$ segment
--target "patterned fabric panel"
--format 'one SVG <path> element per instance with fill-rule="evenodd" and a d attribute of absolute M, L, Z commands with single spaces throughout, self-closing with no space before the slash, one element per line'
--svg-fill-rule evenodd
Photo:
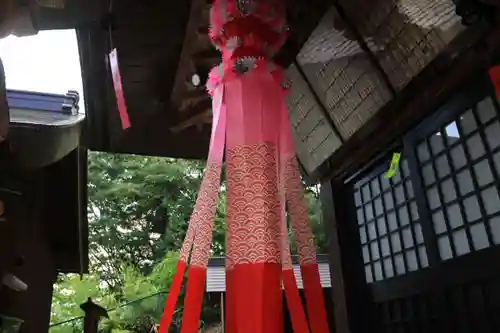
<path fill-rule="evenodd" d="M 301 265 L 316 263 L 316 253 L 313 233 L 311 227 L 308 214 L 308 207 L 304 199 L 304 191 L 296 159 L 294 156 L 290 158 L 287 158 L 283 167 L 284 169 L 284 175 L 286 194 L 288 205 L 288 212 L 290 216 L 292 229 L 295 242 L 297 244 L 297 248 L 299 259 Z"/>
<path fill-rule="evenodd" d="M 191 249 L 193 249 L 190 265 L 207 267 L 211 247 L 213 223 L 215 211 L 219 197 L 220 180 L 222 167 L 221 163 L 208 163 L 204 175 L 202 183 L 200 187 L 197 199 L 190 220 L 185 240 L 179 254 L 179 260 L 187 263 Z M 195 245 L 193 248 L 193 241 Z"/>
<path fill-rule="evenodd" d="M 279 221 L 280 208 L 278 192 L 276 149 L 273 145 L 263 143 L 251 145 L 241 145 L 227 150 L 227 186 L 228 190 L 227 199 L 228 204 L 227 211 L 227 234 L 226 265 L 229 269 L 238 264 L 273 263 L 281 263 L 281 227 Z"/>

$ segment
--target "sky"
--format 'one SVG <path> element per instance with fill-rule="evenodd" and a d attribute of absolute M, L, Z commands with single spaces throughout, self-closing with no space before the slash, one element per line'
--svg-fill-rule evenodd
<path fill-rule="evenodd" d="M 83 89 L 80 64 L 76 34 L 74 30 L 54 30 L 52 31 L 43 31 L 34 36 L 20 37 L 10 36 L 0 41 L 0 53 L 6 73 L 6 84 L 8 89 L 24 90 L 60 94 L 65 94 L 69 90 L 77 90 L 80 95 L 80 111 L 84 111 L 83 94 Z"/>

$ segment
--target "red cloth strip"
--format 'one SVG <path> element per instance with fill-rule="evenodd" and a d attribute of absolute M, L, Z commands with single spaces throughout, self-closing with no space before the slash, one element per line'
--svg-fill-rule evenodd
<path fill-rule="evenodd" d="M 316 264 L 305 264 L 301 265 L 301 271 L 305 294 L 307 311 L 309 319 L 310 328 L 312 333 L 329 333 L 327 315 L 324 304 L 324 297 L 319 274 L 318 265 Z"/>
<path fill-rule="evenodd" d="M 225 108 L 222 104 L 222 90 L 218 90 L 213 97 L 213 108 L 214 116 L 208 163 L 189 224 L 188 230 L 180 253 L 180 258 L 178 262 L 171 289 L 167 298 L 166 305 L 160 322 L 159 333 L 167 333 L 171 323 L 174 311 L 180 291 L 186 266 L 193 246 L 193 242 L 198 242 L 197 246 L 201 246 L 201 248 L 195 249 L 190 259 L 193 263 L 193 255 L 196 262 L 203 262 L 204 266 L 208 260 L 210 248 L 206 252 L 202 242 L 204 240 L 211 244 L 211 234 L 209 239 L 206 239 L 207 225 L 210 233 L 211 233 L 212 225 L 216 207 L 220 183 L 221 165 L 223 153 L 226 124 Z M 204 289 L 202 282 L 201 290 L 201 294 L 196 297 L 190 296 L 193 301 L 199 299 L 200 308 Z M 189 276 L 194 274 L 191 267 Z M 191 293 L 196 295 L 195 290 Z M 188 286 L 192 284 L 188 282 Z M 202 231 L 203 235 L 199 234 Z"/>
<path fill-rule="evenodd" d="M 228 333 L 277 333 L 283 331 L 283 309 L 281 283 L 281 265 L 278 263 L 253 263 L 251 264 L 239 264 L 228 270 L 227 273 L 228 280 L 233 280 L 233 300 L 235 307 L 236 331 L 228 331 Z"/>
<path fill-rule="evenodd" d="M 293 269 L 287 269 L 282 271 L 283 277 L 283 281 L 286 299 L 292 325 L 294 333 L 309 333 L 309 329 L 301 298 L 297 286 L 295 275 Z"/>
<path fill-rule="evenodd" d="M 186 266 L 186 262 L 178 261 L 176 268 L 176 272 L 173 279 L 168 296 L 167 297 L 166 303 L 162 317 L 160 321 L 160 325 L 158 333 L 167 333 L 171 323 L 173 314 L 177 301 L 180 292 Z"/>
<path fill-rule="evenodd" d="M 286 32 L 276 30 L 281 28 L 280 25 L 271 26 L 268 22 L 263 22 L 260 18 L 253 15 L 244 16 L 236 17 L 224 24 L 222 30 L 218 31 L 210 28 L 210 37 L 214 44 L 226 50 L 226 44 L 228 40 L 234 37 L 238 37 L 243 39 L 249 36 L 255 36 L 257 42 L 262 48 L 265 44 L 275 49 L 281 46 L 286 37 Z"/>
<path fill-rule="evenodd" d="M 237 291 L 235 285 L 235 280 L 233 270 L 226 270 L 226 301 L 225 306 L 226 304 L 225 311 L 226 318 L 225 329 L 226 327 L 225 333 L 236 333 L 237 331 L 236 304 L 236 295 Z"/>
<path fill-rule="evenodd" d="M 117 106 L 121 122 L 121 125 L 123 130 L 127 129 L 131 126 L 125 100 L 120 71 L 118 61 L 117 49 L 115 48 L 110 52 L 109 57 L 111 71 Z"/>
<path fill-rule="evenodd" d="M 184 301 L 184 308 L 181 333 L 198 333 L 199 321 L 201 312 L 205 283 L 207 269 L 204 267 L 194 266 L 190 266 L 188 273 L 188 277 L 185 300 Z"/>

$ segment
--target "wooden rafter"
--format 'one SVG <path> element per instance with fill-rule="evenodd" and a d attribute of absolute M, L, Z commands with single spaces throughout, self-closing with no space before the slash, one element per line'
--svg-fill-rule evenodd
<path fill-rule="evenodd" d="M 207 5 L 205 0 L 192 0 L 191 3 L 190 14 L 186 29 L 182 50 L 179 59 L 176 76 L 171 94 L 171 100 L 176 108 L 179 106 L 185 87 L 184 83 L 190 72 L 194 71 L 194 65 L 191 58 L 192 51 L 195 47 L 197 42 L 197 37 L 199 25 L 203 15 L 202 14 L 204 9 Z"/>
<path fill-rule="evenodd" d="M 174 107 L 178 114 L 176 118 L 180 119 L 170 128 L 172 132 L 176 133 L 192 127 L 202 128 L 207 123 L 211 122 L 211 102 L 208 94 L 201 83 L 200 87 L 194 87 L 191 79 L 194 74 L 204 75 L 213 66 L 219 62 L 220 55 L 213 47 L 210 43 L 208 36 L 208 29 L 209 5 L 206 0 L 193 0 L 191 7 L 191 16 L 187 25 L 184 43 L 181 57 L 178 68 L 174 87 L 171 100 Z"/>
<path fill-rule="evenodd" d="M 206 91 L 199 89 L 195 89 L 197 90 L 192 90 L 188 92 L 184 95 L 184 99 L 182 100 L 178 110 L 179 113 L 185 113 L 187 112 L 198 104 L 206 101 L 210 99 Z"/>
<path fill-rule="evenodd" d="M 211 123 L 212 121 L 212 112 L 211 108 L 209 108 L 204 111 L 193 116 L 169 128 L 174 133 L 178 133 L 187 128 L 194 126 L 201 130 L 202 126 L 205 124 Z"/>

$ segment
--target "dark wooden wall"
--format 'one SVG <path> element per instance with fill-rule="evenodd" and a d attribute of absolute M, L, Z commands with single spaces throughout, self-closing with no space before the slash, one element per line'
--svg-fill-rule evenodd
<path fill-rule="evenodd" d="M 1 250 L 2 258 L 0 273 L 8 271 L 14 274 L 28 284 L 28 289 L 24 292 L 16 292 L 4 287 L 0 291 L 0 313 L 6 315 L 19 318 L 25 321 L 22 328 L 22 332 L 47 332 L 50 319 L 50 313 L 52 294 L 52 286 L 56 278 L 56 269 L 46 231 L 42 224 L 43 218 L 43 187 L 36 177 L 31 178 L 26 188 L 16 188 L 22 191 L 22 195 L 16 195 L 9 198 L 4 197 L 7 214 L 7 221 L 2 223 L 5 227 L 0 234 L 0 244 L 4 245 Z"/>
<path fill-rule="evenodd" d="M 0 314 L 11 316 L 24 320 L 22 332 L 43 333 L 47 332 L 49 327 L 53 285 L 59 272 L 71 273 L 86 272 L 88 261 L 87 253 L 88 243 L 86 216 L 86 150 L 78 148 L 61 160 L 43 169 L 30 171 L 10 170 L 3 170 L 0 180 L 0 198 L 5 204 L 5 221 L 0 221 L 0 277 L 6 272 L 11 272 L 29 285 L 26 292 L 16 292 L 4 287 L 0 288 Z"/>

